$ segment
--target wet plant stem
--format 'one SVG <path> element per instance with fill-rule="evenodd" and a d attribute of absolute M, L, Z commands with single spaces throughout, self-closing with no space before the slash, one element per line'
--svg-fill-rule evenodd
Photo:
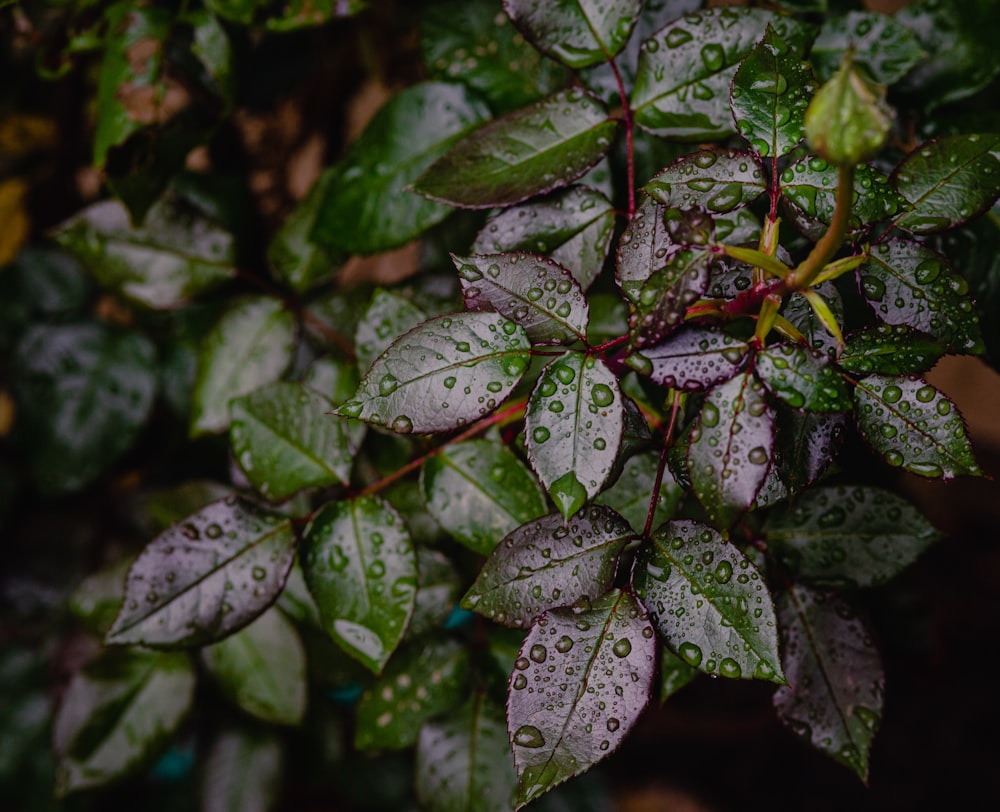
<path fill-rule="evenodd" d="M 646 519 L 642 535 L 647 538 L 651 532 L 659 499 L 659 495 L 673 434 L 680 408 L 681 399 L 676 392 L 673 399 L 669 421 L 663 432 L 663 442 Z"/>
<path fill-rule="evenodd" d="M 614 58 L 609 56 L 607 60 L 615 77 L 622 105 L 622 118 L 625 129 L 627 161 L 628 213 L 628 219 L 631 220 L 635 212 L 635 170 L 632 114 L 629 106 L 629 102 L 620 70 Z"/>

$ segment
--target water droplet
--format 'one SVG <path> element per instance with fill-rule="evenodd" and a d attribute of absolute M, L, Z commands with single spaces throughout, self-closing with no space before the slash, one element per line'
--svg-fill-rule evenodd
<path fill-rule="evenodd" d="M 542 426 L 540 427 L 536 427 L 532 432 L 532 438 L 537 443 L 544 443 L 550 438 L 550 431 L 546 427 Z"/>
<path fill-rule="evenodd" d="M 514 734 L 513 740 L 514 744 L 524 747 L 533 748 L 538 748 L 544 746 L 545 740 L 542 733 L 537 727 L 530 725 L 522 725 Z"/>
<path fill-rule="evenodd" d="M 630 641 L 626 638 L 622 638 L 613 643 L 612 650 L 617 657 L 622 658 L 626 657 L 631 653 L 632 647 Z"/>
<path fill-rule="evenodd" d="M 413 430 L 413 424 L 411 419 L 405 415 L 399 415 L 391 422 L 391 429 L 397 433 L 404 434 L 410 434 Z"/>
<path fill-rule="evenodd" d="M 380 380 L 378 385 L 380 396 L 387 396 L 391 394 L 399 387 L 400 383 L 396 377 L 390 373 L 386 373 Z"/>
<path fill-rule="evenodd" d="M 527 683 L 526 677 L 522 674 L 517 674 L 513 680 L 512 687 L 517 690 L 521 690 L 526 687 Z"/>
<path fill-rule="evenodd" d="M 676 48 L 692 40 L 692 35 L 686 30 L 679 27 L 675 27 L 666 33 L 665 41 L 668 48 Z"/>
<path fill-rule="evenodd" d="M 591 395 L 593 402 L 600 407 L 606 407 L 612 404 L 614 400 L 614 395 L 610 387 L 604 384 L 596 384 L 593 388 Z"/>
<path fill-rule="evenodd" d="M 539 644 L 535 644 L 530 648 L 529 653 L 530 659 L 537 663 L 544 663 L 547 657 L 547 649 L 543 646 Z"/>
<path fill-rule="evenodd" d="M 719 665 L 719 672 L 721 676 L 729 678 L 740 678 L 742 675 L 742 671 L 740 665 L 734 660 L 730 658 L 723 658 Z"/>
<path fill-rule="evenodd" d="M 730 562 L 724 560 L 719 562 L 714 572 L 714 576 L 717 582 L 721 584 L 728 583 L 731 579 L 733 573 L 733 569 Z"/>
<path fill-rule="evenodd" d="M 252 578 L 256 581 L 261 581 L 265 579 L 267 574 L 266 570 L 262 567 L 256 566 L 253 567 L 251 572 Z"/>
<path fill-rule="evenodd" d="M 620 721 L 615 718 L 608 718 L 606 725 L 609 732 L 614 732 L 618 730 L 620 726 Z"/>
<path fill-rule="evenodd" d="M 572 648 L 575 642 L 568 635 L 563 635 L 555 644 L 555 649 L 561 653 L 568 653 Z"/>
<path fill-rule="evenodd" d="M 678 652 L 682 659 L 692 666 L 697 667 L 701 664 L 703 656 L 701 648 L 695 644 L 690 642 L 686 642 L 679 645 Z"/>

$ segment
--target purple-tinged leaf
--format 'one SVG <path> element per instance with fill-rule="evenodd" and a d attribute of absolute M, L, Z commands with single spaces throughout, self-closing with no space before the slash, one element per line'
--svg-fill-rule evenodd
<path fill-rule="evenodd" d="M 930 369 L 945 352 L 946 348 L 938 341 L 929 335 L 905 324 L 894 325 L 880 324 L 857 331 L 846 336 L 846 347 L 837 362 L 841 368 L 849 372 L 864 374 L 906 375 L 923 373 Z"/>
<path fill-rule="evenodd" d="M 687 391 L 705 391 L 735 376 L 746 363 L 749 351 L 747 342 L 733 337 L 719 329 L 710 327 L 690 326 L 679 331 L 660 344 L 646 348 L 640 353 L 634 353 L 629 359 L 629 364 L 647 375 L 655 382 L 661 385 Z"/>
<path fill-rule="evenodd" d="M 557 785 L 582 772 L 612 753 L 631 729 L 650 699 L 656 662 L 655 634 L 641 605 L 627 592 L 613 591 L 592 605 L 589 610 L 555 609 L 538 620 L 526 638 L 509 680 L 507 709 L 508 729 L 519 780 L 518 809 Z"/>
<path fill-rule="evenodd" d="M 852 408 L 851 395 L 841 374 L 829 361 L 826 355 L 799 345 L 785 342 L 767 347 L 757 354 L 755 368 L 758 377 L 769 391 L 789 406 L 811 412 L 836 412 L 847 411 Z"/>
<path fill-rule="evenodd" d="M 592 602 L 612 588 L 619 555 L 633 532 L 625 519 L 606 506 L 591 505 L 567 521 L 559 514 L 551 514 L 526 524 L 510 533 L 495 549 L 462 601 L 462 606 L 503 624 L 518 627 L 527 627 L 546 610 L 573 604 L 581 600 Z"/>
<path fill-rule="evenodd" d="M 284 754 L 283 743 L 276 731 L 254 727 L 227 727 L 216 735 L 203 755 L 200 806 L 201 812 L 229 812 L 237 809 L 246 812 L 265 812 L 277 805 L 282 785 Z"/>
<path fill-rule="evenodd" d="M 427 319 L 427 314 L 420 308 L 404 297 L 383 289 L 377 289 L 374 293 L 370 304 L 359 322 L 355 331 L 355 348 L 358 368 L 362 371 L 367 371 L 374 362 L 391 344 L 395 338 L 418 326 Z"/>
<path fill-rule="evenodd" d="M 713 216 L 716 233 L 716 241 L 720 244 L 729 244 L 734 245 L 747 244 L 758 245 L 761 228 L 760 222 L 750 209 L 738 209 L 732 212 Z"/>
<path fill-rule="evenodd" d="M 671 255 L 666 265 L 652 275 L 644 284 L 639 294 L 635 310 L 630 316 L 629 321 L 632 347 L 638 349 L 660 343 L 680 327 L 687 308 L 700 298 L 707 288 L 716 255 L 710 250 L 703 248 L 685 249 Z"/>
<path fill-rule="evenodd" d="M 835 338 L 816 315 L 814 310 L 806 297 L 800 293 L 795 293 L 788 299 L 782 312 L 783 316 L 806 337 L 809 346 L 832 357 L 837 353 L 840 348 Z M 839 292 L 833 282 L 829 280 L 812 289 L 817 295 L 821 296 L 839 324 L 842 325 L 844 320 L 844 304 Z"/>
<path fill-rule="evenodd" d="M 760 161 L 749 152 L 719 148 L 707 148 L 695 151 L 679 158 L 662 170 L 643 187 L 644 192 L 666 207 L 683 209 L 695 207 L 719 214 L 742 208 L 755 200 L 767 187 Z"/>
<path fill-rule="evenodd" d="M 848 415 L 843 413 L 803 412 L 789 409 L 779 411 L 778 417 L 774 467 L 790 495 L 797 494 L 816 481 L 827 471 L 842 447 L 847 431 Z"/>
<path fill-rule="evenodd" d="M 643 530 L 651 501 L 659 462 L 659 454 L 655 452 L 638 453 L 627 460 L 616 483 L 596 497 L 595 504 L 606 505 L 625 518 L 638 534 Z M 659 494 L 656 500 L 653 527 L 670 519 L 676 513 L 685 492 L 669 470 L 665 469 L 662 475 Z"/>
<path fill-rule="evenodd" d="M 925 56 L 918 39 L 909 29 L 887 14 L 867 11 L 850 11 L 845 16 L 831 17 L 825 20 L 810 52 L 810 60 L 821 80 L 826 81 L 837 71 L 846 52 L 851 48 L 853 62 L 864 67 L 875 81 L 884 85 L 891 85 L 900 79 Z"/>
<path fill-rule="evenodd" d="M 681 249 L 671 238 L 664 219 L 666 208 L 650 198 L 645 198 L 639 204 L 634 216 L 625 229 L 619 241 L 616 256 L 615 279 L 624 296 L 633 304 L 638 304 L 640 292 L 648 279 L 669 262 L 669 255 Z"/>

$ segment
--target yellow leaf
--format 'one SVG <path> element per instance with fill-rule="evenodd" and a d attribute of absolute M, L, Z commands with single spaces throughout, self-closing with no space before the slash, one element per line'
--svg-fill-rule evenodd
<path fill-rule="evenodd" d="M 41 116 L 18 113 L 0 115 L 0 156 L 9 157 L 20 157 L 36 153 L 54 147 L 56 138 L 56 127 L 52 120 Z"/>
<path fill-rule="evenodd" d="M 0 181 L 0 268 L 14 259 L 28 235 L 29 225 L 27 214 L 24 208 L 24 198 L 28 189 L 22 180 L 14 178 Z"/>

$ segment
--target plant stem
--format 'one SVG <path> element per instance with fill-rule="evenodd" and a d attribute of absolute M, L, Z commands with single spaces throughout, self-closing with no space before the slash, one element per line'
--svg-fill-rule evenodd
<path fill-rule="evenodd" d="M 659 460 L 652 493 L 642 534 L 643 537 L 648 537 L 652 528 L 659 499 L 659 494 L 667 461 L 667 457 L 681 402 L 679 395 L 675 391 L 668 425 L 663 433 L 664 441 Z"/>
<path fill-rule="evenodd" d="M 631 220 L 635 212 L 635 176 L 633 130 L 632 116 L 622 76 L 615 60 L 609 56 L 608 62 L 614 74 L 622 104 L 622 111 L 626 137 L 628 201 L 628 219 Z"/>
<path fill-rule="evenodd" d="M 786 291 L 796 291 L 807 287 L 833 257 L 842 244 L 848 228 L 850 212 L 852 207 L 854 190 L 854 165 L 839 166 L 835 211 L 829 228 L 815 245 L 808 256 L 785 280 Z"/>

